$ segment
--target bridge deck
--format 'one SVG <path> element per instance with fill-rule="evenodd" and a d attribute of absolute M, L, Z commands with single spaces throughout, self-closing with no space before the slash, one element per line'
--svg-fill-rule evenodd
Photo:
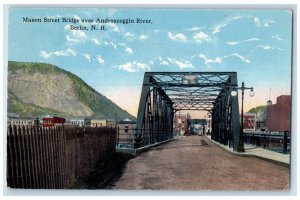
<path fill-rule="evenodd" d="M 118 181 L 113 184 L 112 189 L 130 189 L 177 190 L 287 190 L 289 187 L 289 168 L 284 166 L 279 165 L 253 157 L 244 157 L 230 153 L 219 147 L 204 136 L 190 136 L 177 139 L 169 143 L 155 147 L 150 151 L 141 154 L 128 162 L 126 166 L 123 174 Z"/>

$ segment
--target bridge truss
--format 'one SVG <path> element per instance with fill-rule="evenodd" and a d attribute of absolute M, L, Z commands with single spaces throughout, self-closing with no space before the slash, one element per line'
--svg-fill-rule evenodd
<path fill-rule="evenodd" d="M 173 121 L 175 112 L 182 110 L 200 110 L 210 112 L 212 117 L 212 139 L 220 143 L 229 143 L 233 145 L 233 150 L 239 151 L 240 133 L 239 111 L 238 104 L 238 96 L 230 96 L 232 90 L 237 90 L 237 76 L 236 72 L 146 72 L 144 76 L 143 85 L 140 100 L 138 113 L 134 147 L 137 148 L 148 146 L 163 141 L 174 138 L 173 129 Z"/>

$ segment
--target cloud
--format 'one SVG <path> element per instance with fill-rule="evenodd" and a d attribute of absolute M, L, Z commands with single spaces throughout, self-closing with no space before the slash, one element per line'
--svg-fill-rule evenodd
<path fill-rule="evenodd" d="M 66 35 L 66 40 L 73 43 L 78 43 L 81 41 L 79 39 L 73 38 L 72 38 L 68 35 Z"/>
<path fill-rule="evenodd" d="M 133 54 L 133 50 L 125 44 L 123 43 L 118 43 L 118 45 L 123 47 L 126 49 L 124 49 L 127 54 Z"/>
<path fill-rule="evenodd" d="M 257 26 L 261 26 L 261 23 L 259 18 L 258 17 L 254 17 L 254 22 L 256 25 Z"/>
<path fill-rule="evenodd" d="M 202 43 L 203 41 L 207 41 L 211 40 L 210 36 L 209 35 L 205 33 L 200 31 L 201 32 L 195 33 L 194 32 L 193 39 L 197 42 Z"/>
<path fill-rule="evenodd" d="M 133 54 L 133 50 L 131 48 L 127 47 L 125 48 L 125 52 L 129 54 Z"/>
<path fill-rule="evenodd" d="M 79 16 L 75 15 L 72 15 L 74 16 L 72 17 L 76 19 L 80 21 L 78 22 L 81 22 L 81 18 Z"/>
<path fill-rule="evenodd" d="M 269 20 L 269 19 L 261 21 L 258 17 L 253 16 L 249 16 L 253 18 L 254 22 L 257 27 L 263 27 L 261 26 L 265 27 L 269 27 L 270 25 L 271 24 L 276 23 L 272 20 Z"/>
<path fill-rule="evenodd" d="M 239 41 L 231 41 L 225 43 L 232 46 L 245 42 L 258 41 L 261 39 L 257 38 L 250 38 L 245 40 Z"/>
<path fill-rule="evenodd" d="M 244 41 L 258 41 L 262 39 L 257 38 L 250 38 Z"/>
<path fill-rule="evenodd" d="M 227 19 L 222 23 L 218 25 L 217 25 L 213 28 L 212 35 L 216 35 L 214 34 L 221 32 L 221 29 L 225 28 L 227 25 L 234 21 L 240 20 L 240 19 L 244 17 L 240 16 L 234 16 L 236 17 L 232 17 Z"/>
<path fill-rule="evenodd" d="M 138 61 L 134 61 L 132 62 L 128 62 L 125 64 L 113 67 L 115 68 L 129 72 L 138 72 L 140 70 L 150 70 L 150 66 L 144 63 L 136 62 Z"/>
<path fill-rule="evenodd" d="M 232 46 L 236 45 L 240 43 L 240 41 L 233 41 L 231 42 L 226 42 L 227 44 Z"/>
<path fill-rule="evenodd" d="M 105 41 L 104 44 L 105 46 L 109 46 L 110 44 L 115 50 L 117 47 L 117 45 L 115 43 L 111 42 L 110 42 Z"/>
<path fill-rule="evenodd" d="M 256 47 L 266 50 L 273 49 L 271 46 L 267 45 L 257 45 Z"/>
<path fill-rule="evenodd" d="M 273 35 L 272 38 L 277 40 L 280 41 L 283 39 L 278 35 Z"/>
<path fill-rule="evenodd" d="M 190 31 L 197 31 L 202 29 L 206 27 L 207 26 L 204 26 L 200 27 L 193 27 L 189 29 L 185 29 L 183 30 Z"/>
<path fill-rule="evenodd" d="M 169 62 L 164 60 L 159 63 L 161 65 L 169 66 Z"/>
<path fill-rule="evenodd" d="M 203 59 L 205 62 L 205 64 L 216 63 L 222 63 L 222 58 L 218 57 L 214 59 L 209 59 L 203 54 L 199 54 L 199 57 Z"/>
<path fill-rule="evenodd" d="M 54 55 L 59 56 L 75 56 L 77 52 L 75 52 L 75 51 L 71 49 L 69 49 L 65 50 L 66 51 L 62 50 L 53 52 Z"/>
<path fill-rule="evenodd" d="M 219 32 L 222 31 L 220 30 L 228 25 L 226 24 L 221 24 L 223 25 L 219 25 L 214 28 L 212 34 L 214 35 Z"/>
<path fill-rule="evenodd" d="M 93 38 L 92 40 L 96 45 L 100 45 L 100 41 L 96 38 Z"/>
<path fill-rule="evenodd" d="M 91 56 L 88 54 L 82 53 L 83 56 L 90 62 L 91 62 Z"/>
<path fill-rule="evenodd" d="M 98 55 L 97 54 L 96 59 L 100 64 L 104 64 L 105 61 L 104 60 L 101 56 L 102 55 Z"/>
<path fill-rule="evenodd" d="M 155 29 L 154 32 L 157 33 L 159 32 L 159 29 Z"/>
<path fill-rule="evenodd" d="M 78 39 L 82 38 L 80 39 L 82 39 L 86 37 L 86 33 L 83 31 L 79 30 L 75 30 L 71 29 L 73 30 L 70 29 L 71 25 L 69 24 L 65 26 L 64 29 L 70 31 L 72 34 L 72 36 Z"/>
<path fill-rule="evenodd" d="M 130 38 L 134 37 L 134 34 L 129 32 L 127 32 L 126 31 L 125 36 Z"/>
<path fill-rule="evenodd" d="M 120 31 L 117 25 L 113 23 L 108 23 L 107 26 L 109 26 L 112 30 L 114 32 L 120 32 Z"/>
<path fill-rule="evenodd" d="M 232 56 L 237 57 L 242 61 L 246 63 L 250 63 L 250 60 L 243 56 L 242 56 L 237 53 L 234 53 L 229 56 Z M 225 57 L 227 57 L 226 55 Z"/>
<path fill-rule="evenodd" d="M 143 41 L 148 39 L 148 36 L 146 35 L 142 35 L 138 38 Z"/>
<path fill-rule="evenodd" d="M 40 52 L 40 56 L 45 59 L 52 57 L 50 56 L 55 56 L 59 57 L 64 56 L 76 56 L 77 52 L 71 49 L 66 49 L 68 50 L 61 50 L 47 53 L 47 52 L 43 50 Z"/>
<path fill-rule="evenodd" d="M 70 35 L 66 35 L 66 40 L 69 42 L 75 43 L 79 43 L 79 42 L 84 40 L 86 37 L 86 33 L 84 31 L 78 30 L 71 30 L 70 27 L 71 25 L 69 24 L 64 27 L 65 30 L 70 32 L 72 34 Z"/>
<path fill-rule="evenodd" d="M 50 53 L 45 52 L 47 51 L 42 50 L 40 53 L 40 57 L 44 58 L 45 59 L 49 58 L 52 54 Z"/>
<path fill-rule="evenodd" d="M 169 38 L 174 41 L 185 42 L 187 42 L 187 39 L 185 35 L 181 33 L 176 34 L 174 35 L 170 32 L 168 32 L 168 38 Z"/>
<path fill-rule="evenodd" d="M 149 62 L 150 65 L 153 65 L 154 63 L 153 59 L 152 61 L 151 59 Z"/>
<path fill-rule="evenodd" d="M 272 20 L 268 20 L 264 21 L 264 22 L 263 26 L 266 27 L 267 27 L 271 24 L 276 23 Z"/>
<path fill-rule="evenodd" d="M 172 58 L 167 57 L 168 62 L 177 66 L 181 69 L 190 68 L 194 68 L 192 64 L 188 61 L 184 60 L 182 61 Z"/>

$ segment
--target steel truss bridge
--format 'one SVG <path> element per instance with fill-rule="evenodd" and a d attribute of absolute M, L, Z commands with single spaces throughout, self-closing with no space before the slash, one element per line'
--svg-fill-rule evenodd
<path fill-rule="evenodd" d="M 212 139 L 220 143 L 232 145 L 234 151 L 239 151 L 240 137 L 240 126 L 238 100 L 238 96 L 230 96 L 231 92 L 237 90 L 237 72 L 146 72 L 144 77 L 138 112 L 136 130 L 134 140 L 134 148 L 145 147 L 174 138 L 173 129 L 173 124 L 174 114 L 180 110 L 197 110 L 210 112 L 212 117 Z"/>

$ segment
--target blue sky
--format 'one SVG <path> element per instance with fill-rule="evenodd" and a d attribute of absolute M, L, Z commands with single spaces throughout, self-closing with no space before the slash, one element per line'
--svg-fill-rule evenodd
<path fill-rule="evenodd" d="M 43 62 L 56 65 L 77 75 L 94 88 L 134 115 L 136 115 L 144 71 L 237 71 L 239 86 L 243 80 L 246 86 L 253 86 L 256 94 L 251 100 L 245 98 L 245 110 L 255 106 L 265 104 L 269 97 L 269 90 L 272 89 L 271 98 L 275 104 L 277 95 L 290 94 L 291 84 L 291 50 L 292 12 L 285 10 L 237 10 L 165 9 L 122 9 L 72 8 L 11 8 L 9 18 L 9 36 L 8 59 L 16 61 Z M 116 23 L 104 24 L 107 30 L 103 31 L 78 31 L 70 30 L 70 23 L 23 23 L 23 17 L 60 19 L 64 17 L 81 20 L 102 18 L 117 19 L 134 19 L 139 18 L 151 20 L 151 24 L 128 24 Z M 73 26 L 80 25 L 90 27 L 89 23 L 77 23 Z"/>

